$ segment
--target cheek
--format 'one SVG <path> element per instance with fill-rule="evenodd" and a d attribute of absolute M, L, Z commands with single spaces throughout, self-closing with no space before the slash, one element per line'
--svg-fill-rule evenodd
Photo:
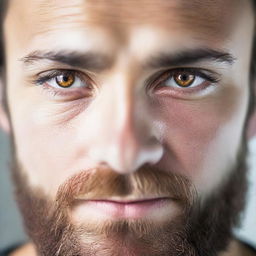
<path fill-rule="evenodd" d="M 217 186 L 235 163 L 240 144 L 247 107 L 248 96 L 246 90 L 238 92 L 234 92 L 227 90 L 225 93 L 223 90 L 220 94 L 213 97 L 197 101 L 185 101 L 174 99 L 164 99 L 160 101 L 160 121 L 163 125 L 163 143 L 165 147 L 165 153 L 160 165 L 163 168 L 189 177 L 193 182 L 199 191 L 208 191 Z"/>
<path fill-rule="evenodd" d="M 77 145 L 76 132 L 71 122 L 66 121 L 73 118 L 77 114 L 78 110 L 76 107 L 76 113 L 73 112 L 74 108 L 70 108 L 69 114 L 67 109 L 61 108 L 60 106 L 51 111 L 51 108 L 37 102 L 41 107 L 32 108 L 30 104 L 26 105 L 24 104 L 18 109 L 13 108 L 12 112 L 14 113 L 12 116 L 17 156 L 19 163 L 28 177 L 31 185 L 35 187 L 43 187 L 46 193 L 54 197 L 59 187 L 59 185 L 66 181 L 71 175 L 80 171 L 92 165 L 87 158 L 83 163 L 79 163 L 79 157 L 76 152 Z"/>

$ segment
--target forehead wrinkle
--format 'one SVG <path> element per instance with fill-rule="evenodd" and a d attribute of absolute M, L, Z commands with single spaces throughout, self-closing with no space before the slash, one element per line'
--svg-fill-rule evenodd
<path fill-rule="evenodd" d="M 36 35 L 45 33 L 67 27 L 73 27 L 83 23 L 84 28 L 84 24 L 82 21 L 84 14 L 83 10 L 81 10 L 81 5 L 77 2 L 84 2 L 79 0 L 67 1 L 63 0 L 61 5 L 61 1 L 57 0 L 23 0 L 23 8 L 20 7 L 20 0 L 11 0 L 10 8 L 9 9 L 9 13 L 12 13 L 12 19 L 16 21 L 16 28 L 22 26 L 27 29 L 23 30 L 24 37 L 30 37 Z"/>
<path fill-rule="evenodd" d="M 35 34 L 40 33 L 40 34 L 50 32 L 56 30 L 67 28 L 79 28 L 83 27 L 85 30 L 85 16 L 86 12 L 84 10 L 83 5 L 81 5 L 81 1 L 67 1 L 69 2 L 63 0 L 62 5 L 57 3 L 61 1 L 46 1 L 40 0 L 34 8 L 33 14 L 36 25 L 34 31 Z"/>
<path fill-rule="evenodd" d="M 233 2 L 239 2 L 242 0 L 225 0 L 224 2 L 220 0 L 189 0 L 191 1 L 183 0 L 160 0 L 156 2 L 155 0 L 107 0 L 109 1 L 101 0 L 75 0 L 71 1 L 63 0 L 39 0 L 35 1 L 29 0 L 24 0 L 25 9 L 32 10 L 32 14 L 37 17 L 38 16 L 43 20 L 47 20 L 51 18 L 61 18 L 90 16 L 91 18 L 95 17 L 105 19 L 111 19 L 117 22 L 122 22 L 126 20 L 136 20 L 136 22 L 146 20 L 148 21 L 158 19 L 162 19 L 162 17 L 168 17 L 172 20 L 173 16 L 184 17 L 194 17 L 202 20 L 215 21 L 219 20 L 220 16 L 224 16 L 226 10 L 231 8 L 237 4 Z M 17 6 L 19 1 L 17 0 L 12 0 Z M 64 19 L 60 22 L 68 22 L 68 19 Z"/>
<path fill-rule="evenodd" d="M 176 17 L 178 21 L 185 30 L 190 31 L 196 36 L 196 34 L 201 35 L 208 37 L 212 40 L 221 40 L 228 37 L 232 32 L 235 27 L 236 20 L 238 20 L 239 12 L 243 7 L 242 3 L 245 3 L 241 0 L 196 0 L 190 1 L 183 0 L 179 1 L 177 17 Z"/>
<path fill-rule="evenodd" d="M 216 1 L 208 0 L 161 0 L 156 2 L 155 0 L 124 0 L 83 0 L 69 1 L 61 0 L 52 1 L 50 0 L 46 1 L 40 0 L 37 8 L 42 26 L 41 32 L 46 29 L 51 30 L 66 27 L 86 27 L 86 25 L 97 24 L 111 27 L 111 29 L 121 31 L 126 26 L 136 24 L 154 23 L 169 27 L 172 29 L 188 31 L 196 36 L 201 34 L 210 37 L 218 37 L 221 39 L 228 36 L 231 31 L 230 26 L 234 23 L 235 15 L 241 0 L 214 0 Z"/>
<path fill-rule="evenodd" d="M 31 0 L 24 0 L 24 5 L 29 8 L 17 8 L 19 12 L 23 12 L 23 20 L 27 19 L 25 23 L 30 27 L 31 35 L 35 35 L 58 31 L 65 30 L 66 28 L 71 29 L 85 30 L 93 25 L 100 26 L 113 32 L 115 37 L 122 38 L 129 27 L 138 24 L 146 23 L 155 25 L 159 25 L 170 30 L 170 34 L 174 32 L 185 33 L 194 38 L 200 40 L 205 39 L 213 41 L 222 39 L 232 32 L 231 25 L 234 25 L 232 15 L 236 17 L 233 10 L 239 9 L 238 4 L 233 3 L 241 3 L 242 0 L 209 0 L 161 0 L 157 1 L 153 0 L 90 0 L 39 0 L 35 1 Z M 19 0 L 12 0 L 17 7 Z M 64 39 L 68 34 L 63 34 Z"/>

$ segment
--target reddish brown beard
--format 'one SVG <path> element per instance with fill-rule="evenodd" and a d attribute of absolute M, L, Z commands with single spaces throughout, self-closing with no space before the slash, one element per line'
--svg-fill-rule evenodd
<path fill-rule="evenodd" d="M 19 165 L 15 166 L 13 174 L 16 187 L 16 193 L 17 201 L 23 216 L 26 230 L 36 246 L 39 255 L 46 256 L 80 256 L 84 255 L 117 256 L 121 255 L 134 256 L 142 255 L 155 256 L 165 255 L 172 256 L 214 256 L 221 250 L 225 249 L 232 234 L 232 227 L 238 224 L 239 214 L 244 206 L 245 193 L 247 185 L 246 179 L 245 148 L 239 156 L 237 165 L 231 172 L 227 180 L 202 205 L 192 184 L 184 177 L 165 172 L 148 165 L 144 166 L 130 176 L 122 176 L 109 169 L 99 169 L 83 171 L 72 177 L 59 187 L 56 201 L 50 201 L 41 188 L 31 188 L 26 178 L 20 173 L 25 173 Z M 149 193 L 169 195 L 178 202 L 183 211 L 181 215 L 159 227 L 147 221 L 120 221 L 105 223 L 99 226 L 95 226 L 88 224 L 77 226 L 73 225 L 67 211 L 74 201 L 75 196 L 91 192 L 95 198 L 103 196 L 138 194 L 144 195 Z"/>

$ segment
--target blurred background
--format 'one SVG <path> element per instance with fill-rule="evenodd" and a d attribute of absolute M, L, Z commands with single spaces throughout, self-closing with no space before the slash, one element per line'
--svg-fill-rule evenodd
<path fill-rule="evenodd" d="M 27 240 L 27 239 L 23 231 L 21 219 L 16 207 L 14 199 L 12 193 L 13 188 L 12 188 L 8 170 L 9 162 L 9 146 L 7 137 L 2 133 L 0 131 L 0 250 L 3 248 L 8 247 L 12 245 L 21 243 Z M 248 195 L 248 201 L 246 210 L 243 216 L 243 220 L 242 227 L 235 231 L 237 236 L 243 240 L 246 241 L 256 247 L 256 137 L 252 140 L 251 140 L 249 145 L 250 151 L 250 155 L 248 158 L 250 168 L 249 179 L 250 183 L 250 187 Z"/>

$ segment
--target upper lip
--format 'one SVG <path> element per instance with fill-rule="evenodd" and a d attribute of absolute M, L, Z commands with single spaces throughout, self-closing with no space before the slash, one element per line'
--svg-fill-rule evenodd
<path fill-rule="evenodd" d="M 124 204 L 139 203 L 143 203 L 152 201 L 161 200 L 171 199 L 171 198 L 166 196 L 156 197 L 132 198 L 100 198 L 94 199 L 96 198 L 90 198 L 92 199 L 82 196 L 80 196 L 75 199 L 79 200 L 94 201 L 104 202 L 108 202 Z"/>

